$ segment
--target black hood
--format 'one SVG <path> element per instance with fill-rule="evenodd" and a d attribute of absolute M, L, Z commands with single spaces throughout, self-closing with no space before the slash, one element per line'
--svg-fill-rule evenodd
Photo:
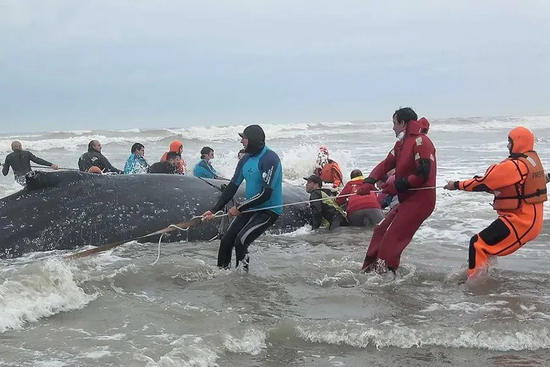
<path fill-rule="evenodd" d="M 245 152 L 253 156 L 258 154 L 262 151 L 265 146 L 265 134 L 262 128 L 258 125 L 251 125 L 246 127 L 243 133 L 239 133 L 240 136 L 248 139 L 248 144 L 246 148 L 245 147 Z"/>

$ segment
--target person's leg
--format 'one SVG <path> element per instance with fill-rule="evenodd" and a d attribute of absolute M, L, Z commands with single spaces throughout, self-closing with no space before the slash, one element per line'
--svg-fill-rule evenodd
<path fill-rule="evenodd" d="M 236 255 L 236 266 L 238 266 L 239 262 L 243 261 L 245 270 L 248 270 L 248 248 L 250 244 L 275 223 L 279 216 L 271 211 L 266 210 L 262 211 L 254 212 L 248 221 L 241 229 L 234 240 L 234 243 Z"/>

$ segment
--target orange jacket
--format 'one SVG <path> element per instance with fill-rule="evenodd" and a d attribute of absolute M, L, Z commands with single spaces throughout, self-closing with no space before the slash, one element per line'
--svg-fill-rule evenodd
<path fill-rule="evenodd" d="M 490 166 L 482 177 L 477 176 L 471 179 L 456 183 L 458 189 L 468 191 L 482 191 L 494 193 L 495 199 L 492 206 L 500 215 L 509 212 L 522 212 L 525 207 L 531 204 L 542 206 L 543 202 L 547 200 L 546 189 L 546 180 L 544 174 L 544 169 L 537 154 L 533 151 L 534 145 L 534 134 L 525 127 L 519 127 L 512 130 L 509 135 L 509 140 L 511 147 L 510 151 L 511 155 L 505 160 L 497 164 Z"/>
<path fill-rule="evenodd" d="M 338 164 L 338 163 L 330 159 L 329 159 L 328 163 L 321 168 L 317 168 L 313 174 L 319 175 L 323 182 L 328 183 L 332 183 L 334 188 L 340 187 L 342 185 L 343 177 L 342 173 Z"/>
<path fill-rule="evenodd" d="M 180 153 L 180 149 L 184 146 L 181 142 L 177 141 L 173 141 L 170 145 L 169 147 L 169 151 L 164 153 L 160 160 L 162 162 L 166 161 L 166 157 L 169 152 L 175 152 Z M 181 159 L 178 163 L 177 169 L 179 174 L 183 174 L 184 173 L 186 164 L 182 156 Z"/>

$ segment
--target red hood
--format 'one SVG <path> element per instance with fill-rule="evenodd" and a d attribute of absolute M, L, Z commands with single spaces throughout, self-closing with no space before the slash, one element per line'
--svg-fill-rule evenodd
<path fill-rule="evenodd" d="M 427 134 L 430 125 L 428 120 L 423 117 L 416 121 L 413 120 L 409 121 L 407 128 L 407 133 L 408 135 L 412 135 Z"/>

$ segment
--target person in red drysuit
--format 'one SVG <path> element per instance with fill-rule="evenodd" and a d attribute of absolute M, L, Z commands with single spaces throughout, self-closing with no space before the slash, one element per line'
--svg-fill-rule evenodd
<path fill-rule="evenodd" d="M 393 118 L 393 129 L 398 140 L 386 158 L 376 166 L 356 192 L 360 195 L 368 195 L 372 190 L 376 190 L 374 184 L 393 168 L 395 168 L 395 181 L 383 184 L 381 188 L 385 194 L 398 196 L 399 202 L 375 229 L 369 245 L 361 271 L 366 272 L 374 270 L 378 272 L 390 271 L 394 273 L 399 266 L 402 253 L 420 226 L 431 214 L 435 208 L 436 196 L 435 184 L 437 171 L 434 145 L 426 134 L 429 128 L 429 122 L 425 117 L 419 119 L 416 113 L 409 106 L 395 111 Z"/>

